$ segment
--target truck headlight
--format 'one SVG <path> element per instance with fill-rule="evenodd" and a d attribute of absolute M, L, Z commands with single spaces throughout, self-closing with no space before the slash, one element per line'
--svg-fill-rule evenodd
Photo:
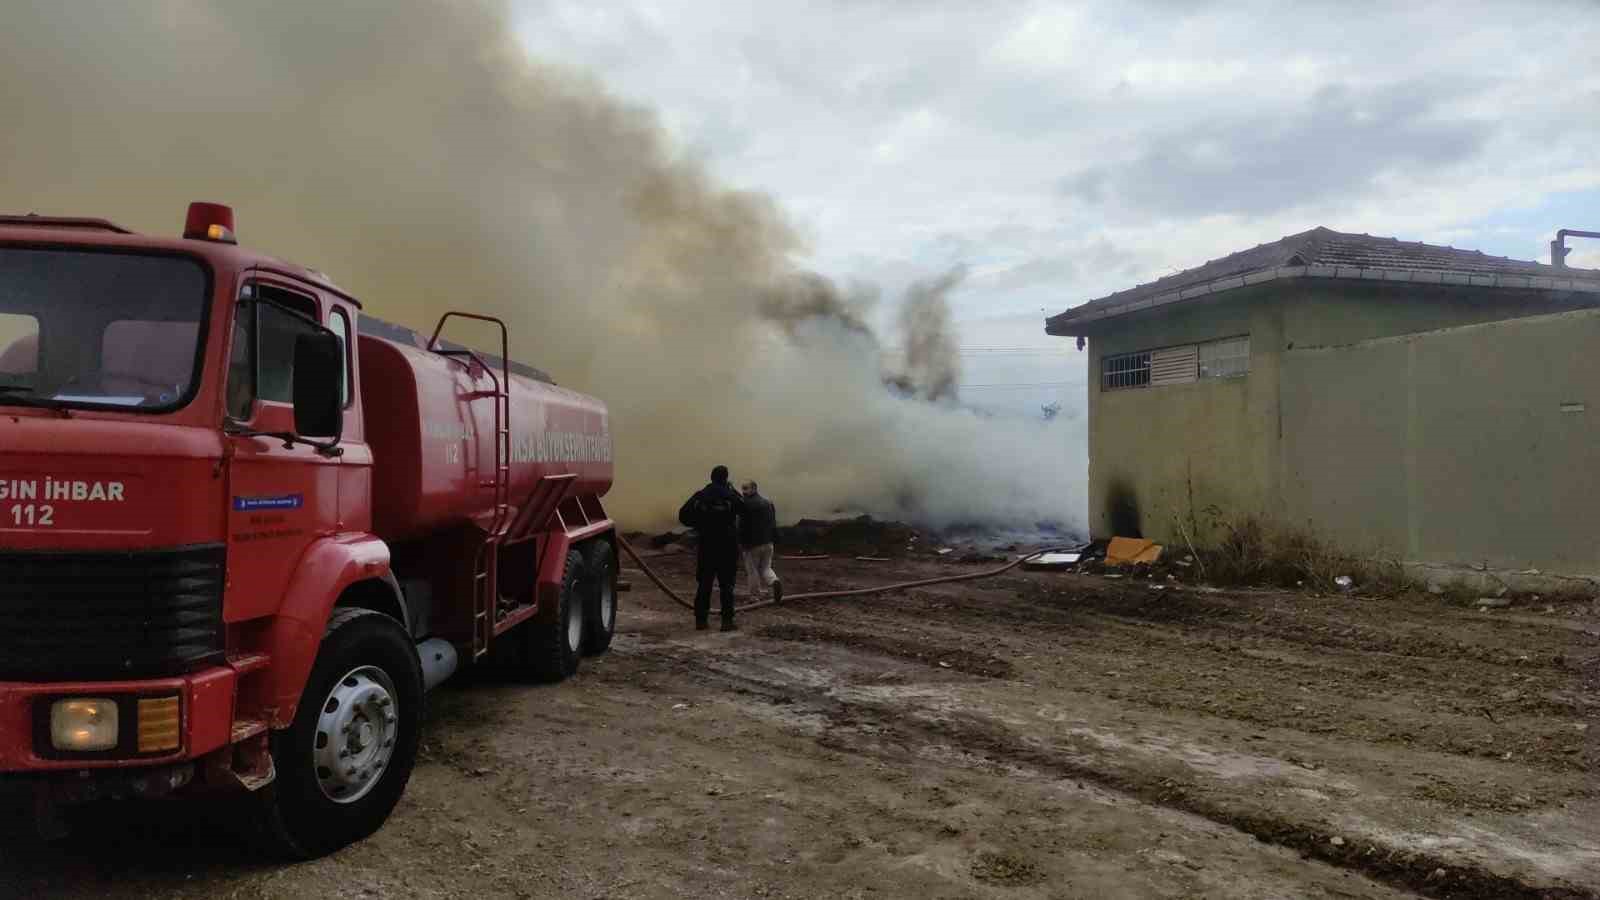
<path fill-rule="evenodd" d="M 110 750 L 118 746 L 119 732 L 118 706 L 114 700 L 105 698 L 75 698 L 55 701 L 51 711 L 51 738 L 54 749 L 71 752 L 88 752 Z"/>

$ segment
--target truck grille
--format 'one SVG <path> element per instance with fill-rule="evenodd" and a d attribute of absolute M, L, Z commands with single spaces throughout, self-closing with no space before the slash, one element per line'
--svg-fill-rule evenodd
<path fill-rule="evenodd" d="M 222 608 L 225 546 L 207 545 L 170 550 L 117 553 L 37 553 L 0 551 L 0 678 L 35 680 L 147 677 L 177 674 L 222 658 L 224 648 Z"/>

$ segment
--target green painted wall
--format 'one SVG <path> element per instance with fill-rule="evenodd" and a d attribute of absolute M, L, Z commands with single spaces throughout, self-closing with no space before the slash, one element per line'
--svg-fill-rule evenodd
<path fill-rule="evenodd" d="M 1201 511 L 1214 506 L 1229 515 L 1265 512 L 1277 491 L 1277 374 L 1282 312 L 1269 293 L 1241 291 L 1221 299 L 1172 310 L 1169 314 L 1132 319 L 1114 332 L 1090 339 L 1090 534 L 1100 537 L 1137 530 L 1147 537 L 1169 542 L 1182 539 L 1175 523 L 1209 518 Z M 1247 376 L 1144 389 L 1100 391 L 1098 375 L 1102 356 L 1239 335 L 1251 335 L 1251 372 Z"/>
<path fill-rule="evenodd" d="M 1600 519 L 1597 456 L 1600 397 L 1580 397 L 1600 383 L 1597 311 L 1550 315 L 1583 302 L 1526 292 L 1302 281 L 1270 284 L 1111 321 L 1090 337 L 1089 526 L 1095 538 L 1132 530 L 1114 510 L 1127 510 L 1144 536 L 1172 544 L 1183 540 L 1176 526 L 1214 506 L 1228 517 L 1255 514 L 1308 526 L 1354 549 L 1380 549 L 1418 561 L 1547 567 L 1554 571 L 1600 571 L 1600 539 L 1580 535 Z M 1099 390 L 1100 359 L 1109 355 L 1246 334 L 1251 336 L 1251 372 L 1244 378 L 1120 391 Z M 1586 402 L 1588 413 L 1559 412 L 1564 402 Z M 1507 539 L 1498 535 L 1511 522 L 1527 537 Z"/>
<path fill-rule="evenodd" d="M 1343 547 L 1382 550 L 1405 560 L 1590 575 L 1600 574 L 1600 357 L 1600 311 L 1591 310 L 1481 324 L 1326 349 L 1290 351 L 1283 356 L 1285 499 L 1292 518 L 1312 522 Z"/>
<path fill-rule="evenodd" d="M 1299 347 L 1349 344 L 1371 339 L 1581 308 L 1586 304 L 1578 296 L 1556 300 L 1536 292 L 1370 284 L 1353 282 L 1299 281 L 1277 294 L 1284 299 L 1284 342 Z"/>

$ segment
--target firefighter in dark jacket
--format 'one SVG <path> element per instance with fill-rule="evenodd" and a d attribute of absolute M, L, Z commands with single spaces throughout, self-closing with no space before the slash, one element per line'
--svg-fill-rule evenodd
<path fill-rule="evenodd" d="M 735 581 L 740 558 L 739 521 L 746 511 L 743 498 L 729 483 L 729 469 L 720 465 L 713 469 L 710 483 L 688 499 L 680 509 L 679 521 L 698 532 L 697 576 L 698 582 L 695 604 L 696 629 L 702 631 L 708 627 L 712 586 L 715 581 L 721 592 L 722 631 L 734 631 Z"/>

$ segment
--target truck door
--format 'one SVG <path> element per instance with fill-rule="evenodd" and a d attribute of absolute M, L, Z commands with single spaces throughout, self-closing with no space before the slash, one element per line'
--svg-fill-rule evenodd
<path fill-rule="evenodd" d="M 227 621 L 236 622 L 270 614 L 277 609 L 290 578 L 308 545 L 320 535 L 336 531 L 339 519 L 339 460 L 310 446 L 273 437 L 230 435 L 227 508 L 228 556 Z M 234 317 L 226 396 L 228 420 L 256 431 L 293 433 L 293 362 L 294 338 L 312 322 L 323 322 L 326 314 L 313 294 L 253 273 L 245 279 Z M 342 385 L 330 382 L 325 389 L 337 393 Z"/>
<path fill-rule="evenodd" d="M 344 406 L 343 433 L 340 445 L 343 452 L 339 459 L 339 530 L 365 532 L 371 530 L 372 511 L 371 492 L 373 457 L 365 438 L 364 415 L 357 380 L 359 370 L 358 345 L 352 326 L 353 308 L 346 302 L 324 296 L 323 301 L 328 307 L 324 323 L 339 338 L 344 350 L 341 396 Z"/>

